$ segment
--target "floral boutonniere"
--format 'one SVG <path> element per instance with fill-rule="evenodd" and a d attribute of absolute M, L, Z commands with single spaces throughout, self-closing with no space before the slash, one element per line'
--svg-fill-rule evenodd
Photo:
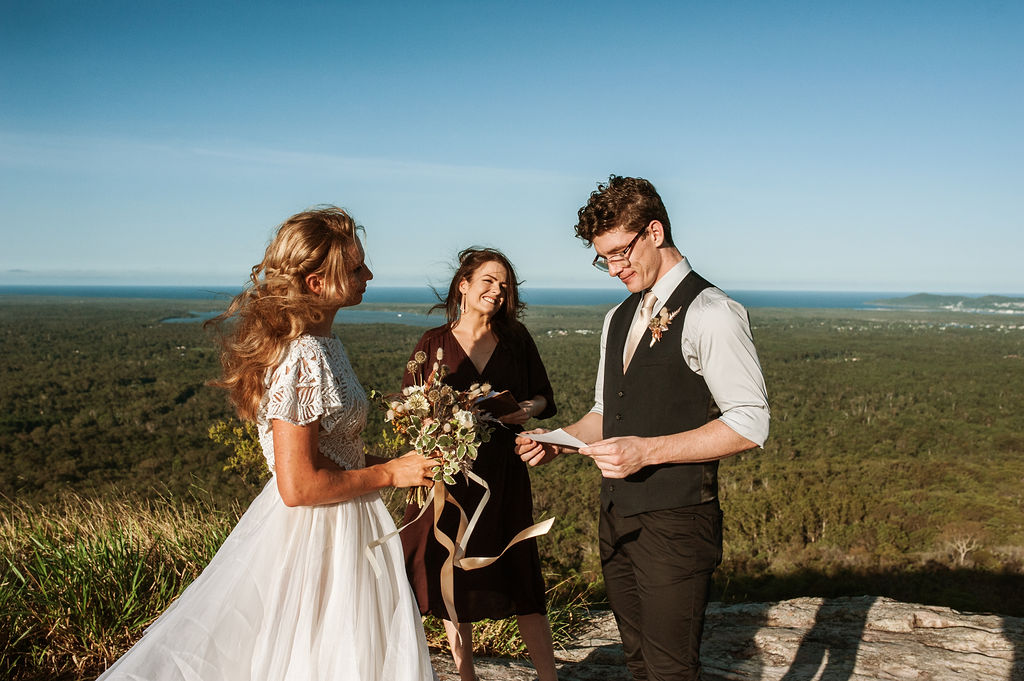
<path fill-rule="evenodd" d="M 658 314 L 653 316 L 649 322 L 649 326 L 652 336 L 650 347 L 661 340 L 663 332 L 668 330 L 670 324 L 680 311 L 681 307 L 670 313 L 666 308 L 662 308 Z"/>

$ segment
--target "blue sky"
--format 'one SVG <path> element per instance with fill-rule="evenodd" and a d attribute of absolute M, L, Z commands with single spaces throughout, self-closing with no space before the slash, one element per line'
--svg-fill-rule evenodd
<path fill-rule="evenodd" d="M 724 288 L 1024 293 L 1024 238 L 1024 4 L 1013 2 L 585 2 L 104 2 L 0 2 L 0 283 L 241 283 L 280 220 L 316 202 L 344 205 L 367 227 L 367 249 L 379 286 L 444 282 L 454 253 L 472 243 L 505 249 L 529 286 L 615 286 L 588 264 L 592 256 L 573 236 L 576 209 L 610 172 L 652 179 L 667 203 L 677 243 L 701 273 Z"/>

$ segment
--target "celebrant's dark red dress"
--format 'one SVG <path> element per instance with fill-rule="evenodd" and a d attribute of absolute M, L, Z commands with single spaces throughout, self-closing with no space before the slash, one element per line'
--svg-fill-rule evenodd
<path fill-rule="evenodd" d="M 423 349 L 428 358 L 427 367 L 432 366 L 439 346 L 444 352 L 444 363 L 452 370 L 444 382 L 459 390 L 466 390 L 474 383 L 489 382 L 495 391 L 508 390 L 518 402 L 542 395 L 548 401 L 545 410 L 536 418 L 547 419 L 556 413 L 552 389 L 535 344 L 524 326 L 516 322 L 508 331 L 498 333 L 498 342 L 482 373 L 478 372 L 447 325 L 426 331 L 412 353 Z M 489 483 L 491 496 L 468 543 L 466 557 L 496 556 L 516 534 L 534 523 L 531 487 L 527 466 L 514 452 L 514 437 L 523 427 L 495 423 L 489 442 L 482 445 L 471 470 Z M 456 567 L 454 577 L 454 605 L 460 623 L 546 612 L 544 590 L 536 539 L 528 539 L 510 548 L 500 559 L 487 567 L 466 571 Z M 429 508 L 422 518 L 401 533 L 407 570 L 421 613 L 450 619 L 441 596 L 440 569 L 448 553 L 433 537 L 433 513 Z M 447 486 L 471 518 L 483 493 L 483 487 L 457 474 L 455 486 Z M 453 540 L 458 526 L 458 511 L 448 503 L 439 526 Z M 406 509 L 404 525 L 420 511 L 412 504 Z M 417 382 L 407 371 L 402 386 Z"/>

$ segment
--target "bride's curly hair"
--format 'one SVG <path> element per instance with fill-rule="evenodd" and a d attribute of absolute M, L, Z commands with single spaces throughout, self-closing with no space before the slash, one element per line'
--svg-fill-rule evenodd
<path fill-rule="evenodd" d="M 241 419 L 255 420 L 261 400 L 266 390 L 265 379 L 267 373 L 279 364 L 289 343 L 309 327 L 322 321 L 327 310 L 335 308 L 349 298 L 349 282 L 345 261 L 362 228 L 341 208 L 325 204 L 294 215 L 279 226 L 260 263 L 252 267 L 250 280 L 224 313 L 203 324 L 216 329 L 221 350 L 222 377 L 209 384 L 226 389 Z M 324 283 L 322 295 L 317 296 L 310 291 L 305 280 L 309 274 L 318 274 Z"/>

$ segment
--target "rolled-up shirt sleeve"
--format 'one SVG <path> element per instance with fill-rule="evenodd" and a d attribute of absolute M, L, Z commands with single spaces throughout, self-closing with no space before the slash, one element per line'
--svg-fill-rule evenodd
<path fill-rule="evenodd" d="M 689 368 L 704 378 L 712 395 L 722 414 L 718 419 L 743 437 L 762 447 L 769 434 L 770 413 L 765 382 L 752 337 L 746 309 L 717 288 L 709 288 L 700 293 L 688 309 L 681 335 L 681 347 L 683 358 Z M 601 334 L 600 355 L 595 384 L 593 412 L 603 414 L 603 386 L 608 332 L 611 318 L 617 307 L 606 313 Z"/>
<path fill-rule="evenodd" d="M 750 329 L 747 311 L 717 288 L 709 288 L 698 295 L 687 312 L 682 333 L 682 352 L 688 366 L 704 378 L 715 401 L 722 413 L 719 419 L 738 434 L 761 447 L 768 437 L 770 414 L 765 383 Z"/>
<path fill-rule="evenodd" d="M 601 336 L 600 345 L 600 355 L 595 384 L 594 399 L 594 405 L 590 411 L 603 415 L 603 390 L 605 363 L 607 336 L 611 319 L 618 307 L 617 305 L 607 313 L 604 320 Z"/>

